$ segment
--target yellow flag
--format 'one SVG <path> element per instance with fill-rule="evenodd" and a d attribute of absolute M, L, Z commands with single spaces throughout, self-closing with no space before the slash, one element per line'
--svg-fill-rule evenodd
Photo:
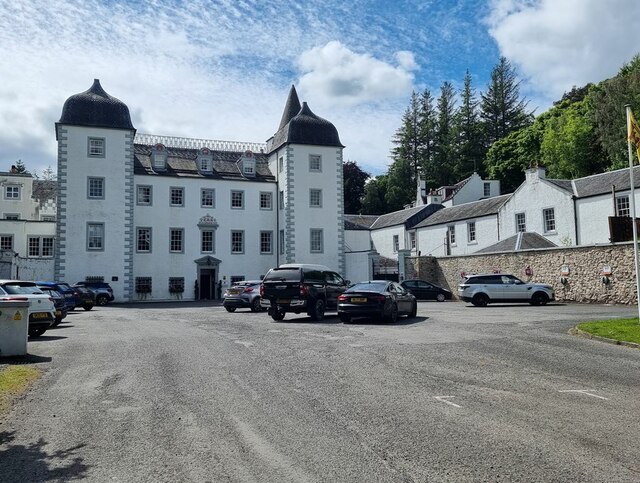
<path fill-rule="evenodd" d="M 640 127 L 637 123 L 632 113 L 629 109 L 628 137 L 629 141 L 635 144 L 637 152 L 638 158 L 640 161 Z"/>

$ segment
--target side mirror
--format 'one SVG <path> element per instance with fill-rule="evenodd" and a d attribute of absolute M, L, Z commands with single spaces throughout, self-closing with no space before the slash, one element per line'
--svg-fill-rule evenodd
<path fill-rule="evenodd" d="M 345 280 L 345 284 L 346 286 L 350 286 L 351 285 L 351 281 L 349 280 Z"/>

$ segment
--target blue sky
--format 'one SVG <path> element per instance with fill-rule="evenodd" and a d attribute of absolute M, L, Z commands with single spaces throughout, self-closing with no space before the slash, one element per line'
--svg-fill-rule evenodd
<path fill-rule="evenodd" d="M 429 88 L 436 97 L 442 82 L 448 80 L 459 86 L 468 68 L 478 91 L 484 90 L 492 68 L 502 54 L 514 64 L 522 79 L 521 90 L 539 114 L 573 86 L 610 78 L 639 50 L 640 4 L 637 0 L 499 0 L 306 1 L 301 3 L 276 0 L 251 1 L 199 0 L 183 3 L 167 0 L 143 2 L 104 0 L 0 0 L 0 172 L 19 159 L 38 174 L 49 165 L 56 169 L 55 123 L 66 98 L 89 88 L 97 77 L 106 91 L 128 104 L 138 132 L 221 140 L 264 142 L 277 128 L 290 85 L 295 84 L 301 99 L 308 101 L 313 112 L 335 123 L 345 148 L 345 159 L 354 160 L 373 175 L 386 171 L 393 136 L 412 91 Z"/>

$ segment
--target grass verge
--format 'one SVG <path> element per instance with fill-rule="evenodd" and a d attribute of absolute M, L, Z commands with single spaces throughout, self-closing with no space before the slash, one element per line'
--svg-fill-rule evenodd
<path fill-rule="evenodd" d="M 618 319 L 589 322 L 580 324 L 576 327 L 585 332 L 598 336 L 620 341 L 631 342 L 640 344 L 640 325 L 637 318 L 632 318 L 628 319 Z"/>
<path fill-rule="evenodd" d="M 32 367 L 20 365 L 10 365 L 0 370 L 0 415 L 6 412 L 14 399 L 23 393 L 40 377 L 42 373 L 40 369 Z"/>

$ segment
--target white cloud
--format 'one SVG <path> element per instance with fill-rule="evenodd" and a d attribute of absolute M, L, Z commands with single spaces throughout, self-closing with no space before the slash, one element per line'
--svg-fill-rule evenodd
<path fill-rule="evenodd" d="M 527 79 L 530 88 L 550 100 L 556 100 L 573 86 L 582 86 L 589 82 L 598 82 L 616 74 L 624 62 L 628 62 L 639 50 L 637 41 L 640 30 L 640 3 L 636 0 L 501 0 L 494 0 L 491 6 L 491 14 L 487 20 L 491 34 L 497 42 L 502 54 L 517 65 L 520 71 Z"/>
<path fill-rule="evenodd" d="M 374 101 L 380 101 L 407 96 L 412 90 L 414 77 L 412 72 L 417 66 L 410 52 L 396 52 L 399 65 L 395 66 L 375 58 L 368 54 L 361 54 L 354 52 L 338 41 L 331 41 L 322 46 L 315 47 L 301 54 L 297 63 L 304 74 L 299 79 L 300 90 L 324 106 L 341 105 L 352 105 Z"/>

